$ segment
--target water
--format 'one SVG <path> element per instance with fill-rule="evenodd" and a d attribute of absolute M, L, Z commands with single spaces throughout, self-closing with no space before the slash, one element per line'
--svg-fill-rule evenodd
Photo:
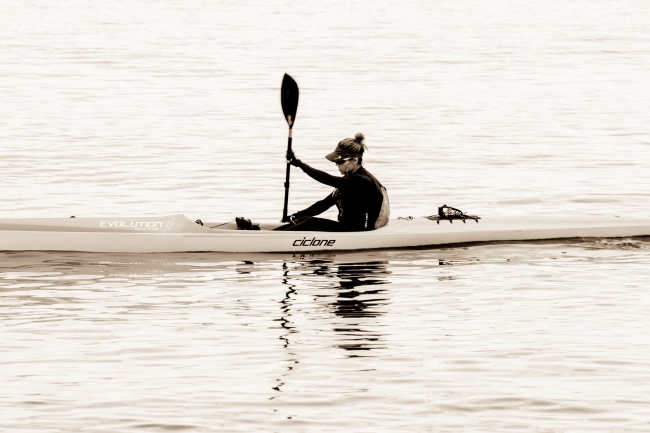
<path fill-rule="evenodd" d="M 279 85 L 285 71 L 297 79 L 301 92 L 293 145 L 299 157 L 320 169 L 333 170 L 322 157 L 341 139 L 363 131 L 370 147 L 365 166 L 388 187 L 394 216 L 429 215 L 443 202 L 478 215 L 583 214 L 648 216 L 650 85 L 650 6 L 639 1 L 462 2 L 308 2 L 35 1 L 0 1 L 0 196 L 2 217 L 186 214 L 190 218 L 224 222 L 242 214 L 255 220 L 281 218 L 287 129 L 279 105 Z M 229 431 L 645 432 L 650 421 L 647 319 L 650 246 L 646 238 L 467 246 L 454 248 L 295 256 L 291 255 L 0 253 L 0 382 L 0 432 L 145 431 Z M 329 192 L 293 169 L 289 211 L 300 210 Z"/>

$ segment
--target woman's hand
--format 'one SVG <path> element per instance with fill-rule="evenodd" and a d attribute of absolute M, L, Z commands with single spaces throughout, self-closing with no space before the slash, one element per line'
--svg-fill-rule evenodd
<path fill-rule="evenodd" d="M 287 149 L 286 157 L 287 163 L 297 167 L 298 166 L 300 165 L 300 160 L 296 158 L 296 157 L 292 150 L 290 148 L 288 151 Z"/>

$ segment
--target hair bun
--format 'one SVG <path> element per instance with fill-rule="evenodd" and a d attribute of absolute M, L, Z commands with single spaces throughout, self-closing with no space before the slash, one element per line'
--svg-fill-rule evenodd
<path fill-rule="evenodd" d="M 365 138 L 363 134 L 359 132 L 355 134 L 355 141 L 360 142 L 358 143 L 363 143 Z"/>

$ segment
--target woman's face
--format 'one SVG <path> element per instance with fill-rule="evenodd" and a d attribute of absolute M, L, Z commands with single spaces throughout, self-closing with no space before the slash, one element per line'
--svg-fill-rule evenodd
<path fill-rule="evenodd" d="M 342 175 L 345 175 L 354 172 L 358 167 L 358 159 L 353 157 L 354 158 L 348 158 L 344 160 L 341 164 L 337 164 L 339 171 Z"/>

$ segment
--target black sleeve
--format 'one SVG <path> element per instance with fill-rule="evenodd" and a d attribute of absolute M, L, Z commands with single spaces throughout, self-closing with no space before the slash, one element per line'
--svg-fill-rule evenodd
<path fill-rule="evenodd" d="M 297 166 L 302 169 L 305 173 L 315 180 L 321 183 L 337 188 L 345 187 L 350 181 L 350 178 L 346 177 L 334 176 L 327 173 L 314 168 L 306 164 L 299 160 L 297 160 Z"/>
<path fill-rule="evenodd" d="M 295 213 L 294 215 L 297 217 L 308 216 L 315 216 L 320 214 L 324 212 L 330 208 L 336 203 L 336 199 L 334 197 L 334 193 L 330 193 L 328 196 L 305 209 Z"/>

